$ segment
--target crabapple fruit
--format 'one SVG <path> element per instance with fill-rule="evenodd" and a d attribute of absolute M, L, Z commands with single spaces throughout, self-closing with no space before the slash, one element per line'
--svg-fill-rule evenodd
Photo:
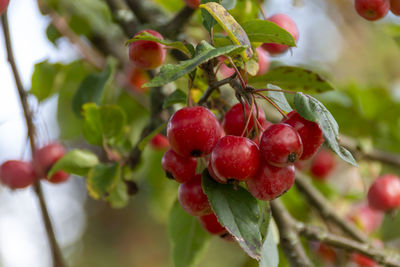
<path fill-rule="evenodd" d="M 34 152 L 33 162 L 36 174 L 37 175 L 42 178 L 46 177 L 50 183 L 51 182 L 56 183 L 67 180 L 69 175 L 63 171 L 59 171 L 55 173 L 52 177 L 48 177 L 47 174 L 52 167 L 59 159 L 63 157 L 67 150 L 61 144 L 57 143 L 53 143 L 43 147 Z"/>
<path fill-rule="evenodd" d="M 165 172 L 167 177 L 170 178 L 175 179 L 177 182 L 182 183 L 190 180 L 195 174 L 197 163 L 196 158 L 186 157 L 181 156 L 171 149 L 170 149 L 162 156 L 162 167 Z"/>
<path fill-rule="evenodd" d="M 0 15 L 4 13 L 6 10 L 9 4 L 9 0 L 0 0 Z"/>
<path fill-rule="evenodd" d="M 306 160 L 312 157 L 320 147 L 324 141 L 323 134 L 318 124 L 314 122 L 307 120 L 300 116 L 300 114 L 295 110 L 294 110 L 287 114 L 287 118 L 283 118 L 282 122 L 291 125 L 297 131 L 301 138 L 303 145 L 303 152 L 299 160 Z"/>
<path fill-rule="evenodd" d="M 212 212 L 207 196 L 204 194 L 201 183 L 202 179 L 201 175 L 199 174 L 193 176 L 192 179 L 184 183 L 180 184 L 178 191 L 178 200 L 184 210 L 189 214 L 193 216 L 201 216 L 213 213 Z"/>
<path fill-rule="evenodd" d="M 222 128 L 218 120 L 210 110 L 200 106 L 190 107 L 183 108 L 174 113 L 168 122 L 167 131 L 167 136 L 171 146 L 178 154 L 187 157 L 198 157 L 206 155 L 210 153 L 222 134 Z"/>
<path fill-rule="evenodd" d="M 393 174 L 387 174 L 382 176 L 375 180 L 369 189 L 368 194 L 368 203 L 371 208 L 383 211 L 387 211 L 398 208 L 400 205 L 400 178 Z"/>
<path fill-rule="evenodd" d="M 390 0 L 390 9 L 393 14 L 397 16 L 400 16 L 400 0 Z"/>
<path fill-rule="evenodd" d="M 354 4 L 356 10 L 359 15 L 367 20 L 372 21 L 380 19 L 386 16 L 390 8 L 390 4 L 389 0 L 355 0 Z"/>
<path fill-rule="evenodd" d="M 258 71 L 256 75 L 262 75 L 266 73 L 267 73 L 270 64 L 269 53 L 261 47 L 257 47 L 256 50 L 258 57 Z"/>
<path fill-rule="evenodd" d="M 5 185 L 12 189 L 19 189 L 27 187 L 35 182 L 36 180 L 35 172 L 33 166 L 30 162 L 26 162 L 17 160 L 10 160 L 3 163 L 0 168 L 0 181 Z"/>
<path fill-rule="evenodd" d="M 144 93 L 148 91 L 148 87 L 141 87 L 150 80 L 149 77 L 149 75 L 144 70 L 137 68 L 133 67 L 129 74 L 129 85 L 132 89 L 133 90 L 140 93 Z"/>
<path fill-rule="evenodd" d="M 267 19 L 267 20 L 272 22 L 284 29 L 292 35 L 296 43 L 298 40 L 299 36 L 298 29 L 295 22 L 287 15 L 285 14 L 276 14 Z M 272 43 L 263 43 L 262 48 L 269 52 L 271 54 L 280 54 L 288 50 L 289 46 L 280 44 Z"/>
<path fill-rule="evenodd" d="M 164 61 L 166 55 L 166 51 L 165 46 L 156 42 L 152 41 L 143 40 L 139 40 L 129 44 L 129 57 L 134 66 L 140 69 L 153 69 L 159 67 Z M 162 35 L 156 31 L 147 29 L 143 31 L 138 32 L 135 36 L 145 31 L 146 32 L 160 39 L 163 39 Z"/>
<path fill-rule="evenodd" d="M 290 165 L 285 167 L 279 167 L 273 166 L 266 162 L 267 161 L 262 161 L 259 168 L 257 172 L 253 177 L 246 181 L 246 184 L 249 192 L 256 198 L 260 200 L 265 200 L 269 201 L 274 199 L 280 196 L 284 193 L 291 188 L 295 180 L 295 170 L 294 165 Z"/>
<path fill-rule="evenodd" d="M 270 164 L 278 166 L 283 166 L 294 163 L 301 156 L 303 148 L 302 142 L 300 137 L 296 130 L 291 126 L 287 124 L 283 123 L 277 123 L 279 124 L 274 124 L 266 129 L 263 134 L 260 141 L 260 147 L 261 153 L 265 160 L 269 162 Z"/>
<path fill-rule="evenodd" d="M 193 9 L 197 9 L 199 6 L 201 1 L 199 0 L 184 0 L 187 5 L 188 6 L 192 8 Z"/>
<path fill-rule="evenodd" d="M 333 153 L 331 151 L 327 150 L 320 150 L 315 156 L 312 161 L 310 170 L 312 175 L 317 179 L 320 180 L 324 180 L 331 172 L 334 169 L 335 165 L 335 157 Z"/>
<path fill-rule="evenodd" d="M 151 139 L 150 144 L 153 149 L 158 150 L 164 150 L 169 148 L 169 142 L 167 138 L 163 135 L 159 133 L 158 133 Z"/>
<path fill-rule="evenodd" d="M 230 110 L 226 112 L 222 122 L 222 125 L 224 129 L 226 134 L 229 135 L 241 136 L 245 129 L 246 124 L 246 120 L 251 116 L 250 109 L 245 103 L 244 107 L 245 115 L 243 112 L 242 104 L 238 103 L 232 106 Z M 260 108 L 258 108 L 258 115 L 256 109 L 257 108 L 253 108 L 253 112 L 255 117 L 256 117 L 258 122 L 262 125 L 266 120 L 264 111 Z M 253 129 L 254 125 L 254 120 L 252 116 L 249 121 L 248 127 L 249 133 Z"/>
<path fill-rule="evenodd" d="M 212 169 L 217 177 L 221 177 L 224 179 L 233 179 L 241 181 L 247 180 L 255 174 L 259 166 L 260 153 L 258 147 L 254 142 L 247 138 L 237 136 L 227 135 L 219 140 L 212 151 L 210 160 Z"/>
<path fill-rule="evenodd" d="M 226 233 L 227 231 L 218 221 L 218 219 L 214 213 L 210 213 L 212 214 L 205 215 L 198 217 L 200 224 L 204 230 L 213 235 L 221 235 Z"/>
<path fill-rule="evenodd" d="M 211 161 L 208 162 L 208 167 L 207 167 L 209 175 L 216 181 L 220 183 L 224 183 L 223 184 L 227 183 L 228 180 L 217 175 L 214 170 L 212 166 Z"/>

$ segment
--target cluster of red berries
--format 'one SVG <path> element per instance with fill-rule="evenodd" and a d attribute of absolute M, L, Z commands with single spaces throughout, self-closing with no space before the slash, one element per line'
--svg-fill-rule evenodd
<path fill-rule="evenodd" d="M 211 111 L 201 106 L 183 108 L 174 113 L 170 119 L 167 128 L 167 135 L 171 148 L 164 155 L 162 159 L 162 166 L 167 176 L 181 183 L 178 194 L 178 200 L 185 211 L 194 216 L 202 216 L 212 214 L 210 205 L 201 185 L 201 174 L 196 174 L 197 164 L 197 158 L 201 157 L 206 160 L 208 172 L 213 179 L 220 183 L 245 182 L 250 193 L 256 198 L 262 200 L 272 200 L 278 197 L 291 188 L 294 182 L 295 174 L 294 162 L 311 158 L 324 141 L 322 132 L 316 123 L 305 120 L 295 110 L 288 114 L 281 123 L 273 124 L 267 121 L 264 113 L 261 109 L 252 111 L 245 105 L 238 103 L 231 108 L 225 115 L 221 124 Z M 257 129 L 266 129 L 261 133 L 257 134 Z M 243 137 L 246 132 L 251 138 Z"/>
<path fill-rule="evenodd" d="M 28 162 L 17 160 L 10 160 L 3 163 L 0 167 L 0 180 L 2 184 L 12 189 L 20 189 L 25 188 L 35 183 L 39 179 L 45 179 L 52 183 L 60 183 L 66 181 L 70 175 L 63 171 L 58 171 L 50 177 L 47 177 L 47 173 L 52 167 L 66 152 L 64 147 L 57 143 L 52 143 L 41 148 L 34 153 L 34 158 L 32 162 Z"/>
<path fill-rule="evenodd" d="M 388 14 L 389 10 L 395 15 L 400 17 L 400 0 L 355 0 L 355 9 L 359 15 L 367 20 L 373 21 L 378 20 L 384 17 Z"/>

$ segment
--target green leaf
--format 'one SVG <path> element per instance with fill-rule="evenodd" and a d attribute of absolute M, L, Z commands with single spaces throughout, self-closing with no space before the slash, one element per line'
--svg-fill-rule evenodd
<path fill-rule="evenodd" d="M 215 19 L 213 17 L 209 12 L 204 9 L 201 9 L 201 15 L 202 17 L 203 25 L 207 30 L 210 34 L 212 28 L 216 23 Z M 210 2 L 220 3 L 220 0 L 201 0 L 201 4 L 204 4 Z"/>
<path fill-rule="evenodd" d="M 39 102 L 40 102 L 47 98 L 53 94 L 55 90 L 55 83 L 57 75 L 60 70 L 62 66 L 61 64 L 52 64 L 47 61 L 44 61 L 39 63 L 35 64 L 34 71 L 31 80 L 31 88 L 30 93 L 36 96 Z"/>
<path fill-rule="evenodd" d="M 310 121 L 316 122 L 320 127 L 323 133 L 327 146 L 341 158 L 345 161 L 357 167 L 357 164 L 350 152 L 343 147 L 339 145 L 338 139 L 339 131 L 339 127 L 336 121 L 329 111 L 325 107 L 323 104 L 316 99 L 308 95 L 301 93 L 297 93 L 294 98 L 294 102 L 295 108 L 300 115 L 304 118 Z"/>
<path fill-rule="evenodd" d="M 72 109 L 76 115 L 81 116 L 82 107 L 85 103 L 92 102 L 100 104 L 102 97 L 103 91 L 105 87 L 111 76 L 113 69 L 111 64 L 107 64 L 103 72 L 96 74 L 93 73 L 86 76 L 75 93 L 75 94 L 72 100 Z"/>
<path fill-rule="evenodd" d="M 165 122 L 148 135 L 140 142 L 138 147 L 139 149 L 139 150 L 143 151 L 144 149 L 153 137 L 160 132 L 167 126 L 167 122 Z"/>
<path fill-rule="evenodd" d="M 46 30 L 46 35 L 48 40 L 55 45 L 57 40 L 62 37 L 62 36 L 54 26 L 54 25 L 50 23 L 47 27 Z"/>
<path fill-rule="evenodd" d="M 202 4 L 199 7 L 206 10 L 218 23 L 225 31 L 230 39 L 237 45 L 246 46 L 246 50 L 242 54 L 243 58 L 246 60 L 251 58 L 253 54 L 250 41 L 246 33 L 241 26 L 235 19 L 232 15 L 229 14 L 225 8 L 221 5 L 217 3 L 213 2 Z"/>
<path fill-rule="evenodd" d="M 177 89 L 166 98 L 163 104 L 163 109 L 165 109 L 175 104 L 179 103 L 184 104 L 186 103 L 187 95 L 186 93 L 179 89 Z"/>
<path fill-rule="evenodd" d="M 292 109 L 285 96 L 284 93 L 275 91 L 268 91 L 268 97 L 280 108 L 284 111 L 288 113 L 291 111 L 292 111 Z"/>
<path fill-rule="evenodd" d="M 280 27 L 276 24 L 272 22 L 266 20 L 258 19 L 253 19 L 242 23 L 242 26 L 245 31 L 251 42 L 269 43 L 273 43 L 282 44 L 294 47 L 296 43 L 292 35 L 284 29 Z"/>
<path fill-rule="evenodd" d="M 260 267 L 277 267 L 279 263 L 279 255 L 277 245 L 275 241 L 273 228 L 274 226 L 272 221 L 270 220 L 266 237 L 263 244 L 261 252 Z"/>
<path fill-rule="evenodd" d="M 251 77 L 248 82 L 254 85 L 265 86 L 268 84 L 272 84 L 278 86 L 282 89 L 286 90 L 299 91 L 305 91 L 308 93 L 320 93 L 332 90 L 335 90 L 330 83 L 323 78 L 318 74 L 308 70 L 299 67 L 283 66 L 271 70 L 266 74 L 261 76 Z"/>
<path fill-rule="evenodd" d="M 90 169 L 98 164 L 99 160 L 95 154 L 91 152 L 86 150 L 75 149 L 67 152 L 61 159 L 56 162 L 48 173 L 48 177 L 51 177 L 55 173 L 60 170 L 62 170 L 68 173 L 77 175 L 82 176 L 86 175 Z"/>
<path fill-rule="evenodd" d="M 212 48 L 201 53 L 196 55 L 194 58 L 184 61 L 180 62 L 180 64 L 175 65 L 167 64 L 161 67 L 160 72 L 149 82 L 144 85 L 146 87 L 156 87 L 164 85 L 177 79 L 193 71 L 196 67 L 205 62 L 216 57 L 230 53 L 238 53 L 246 48 L 243 46 L 232 45 L 224 47 L 216 48 L 212 47 Z M 199 45 L 201 44 L 205 45 L 206 41 L 202 41 Z"/>
<path fill-rule="evenodd" d="M 181 51 L 187 55 L 191 57 L 191 53 L 187 46 L 182 42 L 176 41 L 169 41 L 161 39 L 158 38 L 146 32 L 143 32 L 131 39 L 126 42 L 127 45 L 133 42 L 134 42 L 142 40 L 153 41 L 164 45 L 168 47 L 169 48 L 173 48 Z"/>
<path fill-rule="evenodd" d="M 89 171 L 86 182 L 88 191 L 91 196 L 95 199 L 99 199 L 106 195 L 116 184 L 120 176 L 120 166 L 116 163 L 108 165 L 102 164 L 97 165 Z"/>
<path fill-rule="evenodd" d="M 115 105 L 106 105 L 99 107 L 93 103 L 88 103 L 83 106 L 84 125 L 83 123 L 83 133 L 86 140 L 91 144 L 102 146 L 103 142 L 103 138 L 108 139 L 116 138 L 121 135 L 126 124 L 126 116 L 123 110 L 119 106 Z"/>
<path fill-rule="evenodd" d="M 117 181 L 114 187 L 109 191 L 109 195 L 106 198 L 107 202 L 109 202 L 112 207 L 115 208 L 120 208 L 124 207 L 128 204 L 129 198 L 127 186 L 123 180 L 121 179 L 117 179 Z"/>
<path fill-rule="evenodd" d="M 168 227 L 168 230 L 172 247 L 172 251 L 174 264 L 175 267 L 188 267 L 193 266 L 197 263 L 207 244 L 210 236 L 202 229 L 198 221 L 197 217 L 191 216 L 185 212 L 177 201 L 176 201 L 170 212 Z"/>
<path fill-rule="evenodd" d="M 399 228 L 400 222 L 400 212 L 395 213 L 394 215 L 390 213 L 385 214 L 383 222 L 380 228 L 380 235 L 383 241 L 389 241 L 398 239 L 400 236 L 400 226 Z"/>
<path fill-rule="evenodd" d="M 241 187 L 228 184 L 221 184 L 214 181 L 205 169 L 203 173 L 203 189 L 206 194 L 207 195 L 213 210 L 222 224 L 235 237 L 239 244 L 248 255 L 260 261 L 260 257 L 262 245 L 262 238 L 259 227 L 259 216 L 260 212 L 257 201 L 248 191 Z"/>

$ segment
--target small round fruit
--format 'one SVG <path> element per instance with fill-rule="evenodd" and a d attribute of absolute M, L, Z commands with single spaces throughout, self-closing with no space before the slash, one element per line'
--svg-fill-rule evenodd
<path fill-rule="evenodd" d="M 285 14 L 276 14 L 267 19 L 270 21 L 289 32 L 293 37 L 296 43 L 298 41 L 299 35 L 298 29 L 295 22 L 287 15 Z M 273 43 L 263 43 L 262 48 L 269 52 L 271 54 L 280 54 L 287 51 L 289 47 L 285 45 Z"/>
<path fill-rule="evenodd" d="M 382 18 L 385 17 L 388 12 L 390 8 L 390 4 L 389 0 L 355 0 L 354 4 L 356 10 L 359 15 L 367 20 L 372 21 L 374 21 Z"/>
<path fill-rule="evenodd" d="M 384 215 L 381 211 L 373 209 L 367 205 L 363 204 L 361 205 L 357 205 L 351 208 L 348 218 L 356 224 L 360 229 L 368 234 L 369 234 L 376 230 L 381 226 L 383 219 L 383 215 Z"/>
<path fill-rule="evenodd" d="M 390 9 L 393 14 L 397 16 L 400 16 L 400 0 L 390 0 Z"/>
<path fill-rule="evenodd" d="M 260 200 L 265 200 L 269 201 L 275 199 L 283 194 L 291 188 L 295 180 L 295 170 L 294 165 L 290 165 L 285 167 L 279 167 L 273 166 L 264 161 L 262 161 L 258 170 L 254 177 L 246 181 L 246 184 L 249 191 L 254 197 Z"/>
<path fill-rule="evenodd" d="M 0 0 L 0 15 L 4 13 L 6 10 L 9 4 L 9 0 Z"/>
<path fill-rule="evenodd" d="M 257 47 L 256 50 L 258 57 L 258 71 L 256 75 L 261 75 L 265 74 L 268 71 L 270 63 L 269 53 L 261 47 Z"/>
<path fill-rule="evenodd" d="M 132 89 L 133 90 L 140 93 L 144 93 L 148 91 L 149 88 L 147 87 L 141 87 L 150 80 L 148 75 L 147 72 L 141 69 L 133 67 L 129 74 L 129 85 Z"/>
<path fill-rule="evenodd" d="M 243 112 L 242 106 L 240 103 L 236 103 L 225 115 L 222 124 L 226 134 L 229 135 L 241 136 L 245 129 L 246 121 L 250 115 L 250 108 L 246 105 L 244 105 L 245 115 Z M 262 125 L 266 120 L 264 111 L 262 109 L 258 108 L 258 118 L 257 116 L 257 112 L 255 108 L 253 110 L 254 114 L 257 118 L 258 122 Z M 248 127 L 249 132 L 254 128 L 254 122 L 253 117 L 251 117 L 249 122 Z"/>
<path fill-rule="evenodd" d="M 358 253 L 355 253 L 351 254 L 351 261 L 355 263 L 359 266 L 364 267 L 372 267 L 377 266 L 377 263 L 375 261 L 368 257 Z"/>
<path fill-rule="evenodd" d="M 309 121 L 300 116 L 300 114 L 294 110 L 288 114 L 287 113 L 287 118 L 283 119 L 282 122 L 291 125 L 299 134 L 301 138 L 303 146 L 303 152 L 299 160 L 306 160 L 312 157 L 317 151 L 324 141 L 323 134 L 320 128 L 317 123 Z"/>
<path fill-rule="evenodd" d="M 52 167 L 59 159 L 63 157 L 67 150 L 61 144 L 57 143 L 52 143 L 41 148 L 34 153 L 34 157 L 33 162 L 36 173 L 40 178 L 46 177 L 48 172 Z M 61 180 L 60 176 L 61 177 L 65 177 L 66 173 L 63 174 L 63 171 L 58 171 L 51 177 L 47 180 L 52 181 L 54 176 L 57 177 L 56 181 Z"/>
<path fill-rule="evenodd" d="M 198 157 L 206 155 L 210 153 L 222 134 L 222 129 L 218 120 L 210 110 L 200 106 L 194 107 L 187 107 L 179 110 L 173 114 L 168 123 L 167 130 L 167 134 L 171 147 L 179 154 L 186 157 Z"/>
<path fill-rule="evenodd" d="M 184 210 L 189 214 L 193 216 L 201 216 L 213 213 L 212 212 L 207 196 L 204 194 L 201 183 L 202 178 L 200 174 L 197 174 L 190 180 L 184 183 L 180 184 L 178 192 L 178 200 Z"/>
<path fill-rule="evenodd" d="M 368 203 L 371 208 L 383 211 L 387 211 L 395 209 L 400 207 L 400 178 L 393 174 L 387 174 L 382 176 L 375 180 L 369 189 L 368 194 Z"/>
<path fill-rule="evenodd" d="M 213 235 L 221 235 L 226 233 L 227 231 L 218 221 L 218 220 L 215 214 L 213 213 L 210 214 L 198 217 L 200 224 L 204 230 Z"/>
<path fill-rule="evenodd" d="M 162 167 L 165 172 L 167 177 L 175 180 L 180 183 L 182 183 L 190 180 L 195 174 L 197 162 L 195 158 L 189 157 L 183 157 L 181 156 L 171 149 L 170 149 L 162 156 Z"/>
<path fill-rule="evenodd" d="M 63 171 L 57 171 L 51 178 L 47 180 L 48 182 L 56 184 L 61 183 L 69 179 L 69 174 Z"/>
<path fill-rule="evenodd" d="M 21 161 L 15 160 L 11 160 L 3 163 L 0 168 L 0 179 L 2 183 L 12 189 L 19 189 L 27 187 L 35 182 L 36 180 L 35 172 L 32 164 L 28 162 Z"/>
<path fill-rule="evenodd" d="M 225 179 L 233 179 L 241 181 L 247 180 L 255 174 L 259 166 L 260 153 L 257 145 L 252 141 L 247 138 L 229 135 L 227 135 L 218 141 L 211 154 L 210 163 L 211 161 L 212 168 L 216 175 Z"/>
<path fill-rule="evenodd" d="M 184 0 L 187 5 L 188 6 L 192 8 L 193 9 L 197 9 L 199 6 L 201 1 L 199 0 Z"/>
<path fill-rule="evenodd" d="M 259 145 L 263 132 L 270 126 L 274 124 L 266 120 L 265 120 L 261 126 L 262 126 L 262 129 L 259 130 L 259 136 L 253 136 L 255 137 L 251 140 L 254 142 L 259 146 Z"/>
<path fill-rule="evenodd" d="M 163 135 L 159 133 L 158 133 L 151 139 L 150 144 L 153 149 L 158 150 L 165 150 L 169 148 L 170 147 L 168 139 Z"/>
<path fill-rule="evenodd" d="M 164 61 L 166 55 L 166 51 L 165 46 L 156 42 L 152 41 L 143 40 L 139 40 L 129 44 L 129 57 L 134 66 L 140 69 L 153 69 L 159 67 Z M 144 31 L 160 39 L 164 39 L 161 34 L 153 30 L 146 30 L 138 32 L 135 36 L 136 36 Z"/>
<path fill-rule="evenodd" d="M 317 179 L 319 180 L 323 180 L 331 173 L 334 168 L 336 163 L 334 154 L 331 151 L 327 150 L 321 150 L 321 151 L 317 153 L 317 154 L 312 161 L 310 170 L 312 175 Z"/>
<path fill-rule="evenodd" d="M 260 141 L 260 147 L 261 153 L 265 160 L 269 162 L 270 164 L 278 166 L 284 166 L 289 164 L 293 164 L 296 160 L 300 158 L 303 148 L 302 142 L 300 137 L 296 130 L 291 126 L 287 124 L 281 123 L 277 123 L 279 124 L 274 124 L 266 129 L 263 134 Z"/>
<path fill-rule="evenodd" d="M 211 161 L 209 161 L 207 169 L 208 169 L 208 172 L 211 177 L 216 181 L 220 183 L 226 184 L 228 180 L 225 178 L 223 178 L 217 175 L 214 170 L 212 166 Z"/>

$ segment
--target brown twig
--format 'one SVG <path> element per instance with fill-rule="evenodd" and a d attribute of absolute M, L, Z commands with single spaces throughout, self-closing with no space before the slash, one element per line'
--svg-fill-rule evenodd
<path fill-rule="evenodd" d="M 181 26 L 186 25 L 187 21 L 191 18 L 195 11 L 195 10 L 185 5 L 172 19 L 159 29 L 161 34 L 166 38 L 175 39 L 184 27 Z M 131 1 L 133 0 L 128 0 Z"/>
<path fill-rule="evenodd" d="M 10 65 L 12 69 L 21 104 L 23 109 L 26 122 L 31 149 L 32 156 L 36 149 L 35 139 L 36 135 L 36 131 L 33 122 L 33 116 L 30 109 L 27 97 L 27 94 L 23 86 L 16 64 L 12 47 L 9 29 L 7 13 L 6 11 L 1 17 L 2 25 L 7 53 L 7 58 Z M 53 265 L 56 267 L 63 267 L 65 266 L 61 251 L 57 242 L 52 225 L 42 190 L 39 179 L 34 185 L 35 192 L 38 198 L 41 210 L 41 212 L 47 235 L 50 244 L 53 260 Z"/>
<path fill-rule="evenodd" d="M 143 3 L 143 1 L 139 0 L 125 0 L 128 6 L 135 15 L 140 24 L 146 24 L 151 22 L 151 17 L 149 16 L 150 12 L 144 8 Z"/>
<path fill-rule="evenodd" d="M 198 102 L 198 105 L 204 105 L 213 92 L 221 86 L 226 85 L 224 84 L 229 84 L 232 80 L 236 78 L 236 73 L 233 74 L 233 75 L 229 77 L 219 81 L 217 81 L 210 85 L 209 86 L 201 97 Z"/>

